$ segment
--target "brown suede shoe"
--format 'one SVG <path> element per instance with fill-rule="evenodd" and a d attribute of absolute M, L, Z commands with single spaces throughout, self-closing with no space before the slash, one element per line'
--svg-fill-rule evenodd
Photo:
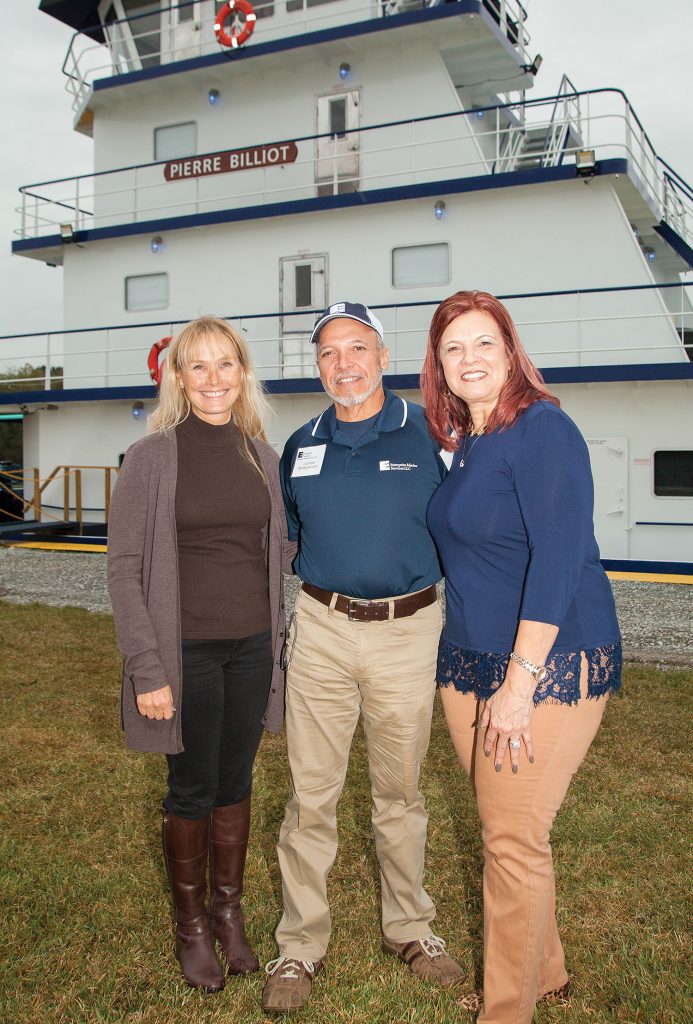
<path fill-rule="evenodd" d="M 383 938 L 383 948 L 385 952 L 395 955 L 407 963 L 414 975 L 421 979 L 447 988 L 462 984 L 466 978 L 462 969 L 446 952 L 444 940 L 431 934 L 421 939 L 398 943 Z"/>
<path fill-rule="evenodd" d="M 564 985 L 556 989 L 545 992 L 537 999 L 537 1005 L 548 1005 L 556 1007 L 566 1007 L 570 1005 L 570 981 L 567 981 Z M 480 1013 L 483 1006 L 483 989 L 477 989 L 459 998 L 458 1005 L 472 1015 Z"/>
<path fill-rule="evenodd" d="M 266 964 L 265 970 L 268 976 L 262 995 L 262 1008 L 266 1013 L 280 1014 L 294 1012 L 300 1009 L 307 1001 L 310 995 L 314 976 L 322 969 L 322 960 L 308 961 L 282 956 Z"/>

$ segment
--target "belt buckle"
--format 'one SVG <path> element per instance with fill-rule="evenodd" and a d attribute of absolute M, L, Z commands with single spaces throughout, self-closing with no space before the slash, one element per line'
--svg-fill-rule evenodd
<path fill-rule="evenodd" d="M 361 607 L 367 608 L 374 603 L 372 601 L 364 599 L 355 599 L 349 598 L 348 603 L 347 613 L 349 621 L 366 621 L 364 620 L 360 620 L 356 617 L 357 609 Z"/>

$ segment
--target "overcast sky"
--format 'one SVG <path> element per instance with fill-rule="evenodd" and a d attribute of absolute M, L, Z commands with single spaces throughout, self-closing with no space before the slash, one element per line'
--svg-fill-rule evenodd
<path fill-rule="evenodd" d="M 684 178 L 693 184 L 693 133 L 688 105 L 693 95 L 693 0 L 523 0 L 530 14 L 531 53 L 541 52 L 543 59 L 533 96 L 553 95 L 565 71 L 578 89 L 618 87 L 624 90 L 640 117 L 656 149 Z M 7 79 L 0 106 L 3 144 L 0 165 L 0 226 L 3 241 L 0 250 L 0 334 L 57 329 L 62 326 L 62 271 L 26 257 L 10 256 L 10 245 L 20 217 L 13 211 L 19 202 L 18 186 L 91 170 L 91 140 L 72 130 L 72 112 L 60 69 L 71 38 L 71 30 L 38 10 L 38 0 L 1 0 L 0 5 L 0 55 Z"/>

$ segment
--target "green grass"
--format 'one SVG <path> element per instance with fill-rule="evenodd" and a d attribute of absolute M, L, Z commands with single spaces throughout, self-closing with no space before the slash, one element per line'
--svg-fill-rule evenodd
<path fill-rule="evenodd" d="M 0 1023 L 15 1024 L 245 1024 L 266 1021 L 259 1004 L 264 975 L 230 980 L 223 994 L 208 997 L 189 989 L 181 979 L 172 951 L 172 921 L 159 845 L 159 807 L 165 788 L 164 758 L 125 751 L 118 725 L 118 663 L 111 618 L 78 610 L 1 604 L 0 755 Z M 570 1009 L 539 1009 L 535 1021 L 681 1024 L 691 1018 L 685 988 L 690 972 L 688 873 L 691 834 L 688 765 L 690 757 L 690 673 L 639 666 L 627 670 L 623 696 L 610 702 L 601 732 L 571 790 L 554 830 L 559 912 L 575 994 Z M 329 884 L 335 929 L 326 967 L 300 1020 L 304 1024 L 444 1024 L 469 1021 L 450 993 L 430 991 L 380 950 L 377 873 L 370 833 L 368 783 L 361 736 L 356 740 L 340 811 L 340 851 Z M 475 809 L 437 706 L 424 780 L 430 814 L 427 886 L 439 909 L 435 927 L 467 969 L 471 980 L 479 980 L 481 953 L 481 847 Z M 283 739 L 266 736 L 257 761 L 252 846 L 248 864 L 246 911 L 249 933 L 262 960 L 276 956 L 272 936 L 280 911 L 280 883 L 274 848 L 287 794 L 288 776 Z"/>

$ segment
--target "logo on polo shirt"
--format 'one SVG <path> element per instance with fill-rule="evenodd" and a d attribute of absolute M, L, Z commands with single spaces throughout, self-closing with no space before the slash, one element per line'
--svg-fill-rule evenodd
<path fill-rule="evenodd" d="M 393 462 L 389 460 L 380 460 L 379 465 L 380 471 L 409 471 L 418 468 L 418 464 L 410 463 L 411 462 L 399 463 Z"/>

